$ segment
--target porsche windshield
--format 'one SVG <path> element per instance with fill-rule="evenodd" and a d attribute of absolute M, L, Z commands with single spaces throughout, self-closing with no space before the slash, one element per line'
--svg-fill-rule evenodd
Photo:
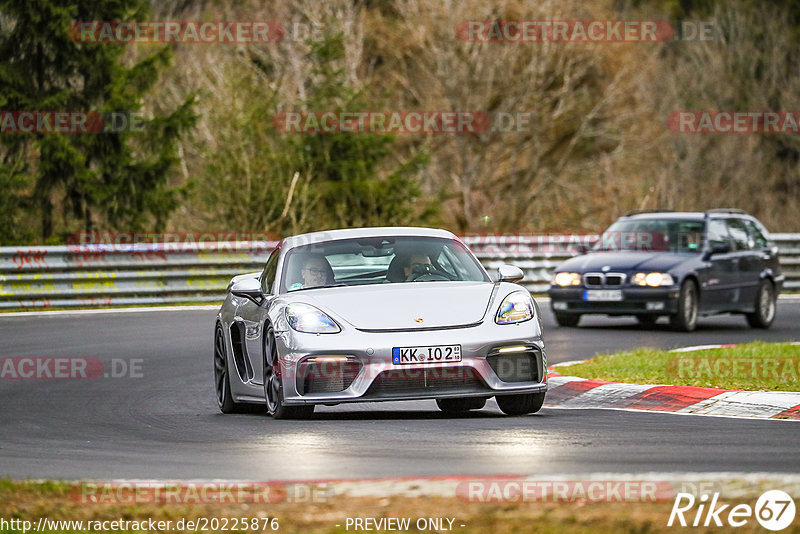
<path fill-rule="evenodd" d="M 592 251 L 626 251 L 649 252 L 697 253 L 702 250 L 705 230 L 705 222 L 701 220 L 657 219 L 634 219 L 617 221 L 604 232 L 599 240 L 593 247 Z"/>
<path fill-rule="evenodd" d="M 280 292 L 333 286 L 390 283 L 452 281 L 490 281 L 485 272 L 477 261 L 461 242 L 453 239 L 425 237 L 369 237 L 323 242 L 293 248 L 286 254 Z"/>

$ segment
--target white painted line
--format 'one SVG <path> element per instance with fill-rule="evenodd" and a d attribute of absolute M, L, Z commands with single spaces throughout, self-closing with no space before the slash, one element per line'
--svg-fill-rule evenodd
<path fill-rule="evenodd" d="M 545 399 L 544 408 L 570 410 L 568 409 L 583 410 L 591 410 L 595 409 L 602 410 L 614 410 L 630 412 L 668 415 L 687 416 L 712 417 L 718 417 L 734 419 L 743 419 L 765 421 L 791 421 L 798 424 L 798 420 L 788 419 L 778 419 L 764 416 L 740 415 L 711 414 L 701 413 L 691 413 L 678 411 L 676 412 L 663 411 L 648 409 L 627 408 L 617 407 L 565 407 L 561 405 L 548 405 Z"/>
<path fill-rule="evenodd" d="M 16 312 L 0 313 L 0 319 L 7 317 L 28 317 L 78 315 L 125 313 L 142 313 L 146 312 L 179 311 L 194 311 L 217 310 L 221 307 L 218 305 L 184 305 L 182 306 L 162 306 L 142 307 L 120 308 L 95 309 L 58 310 L 38 311 Z"/>
<path fill-rule="evenodd" d="M 567 366 L 588 362 L 590 360 L 586 359 L 588 360 L 575 360 L 564 362 L 562 362 L 550 365 L 551 368 Z"/>
<path fill-rule="evenodd" d="M 677 353 L 690 352 L 705 350 L 710 350 L 724 348 L 731 348 L 736 347 L 741 344 L 712 344 L 710 345 L 704 345 L 683 347 L 670 350 L 669 352 Z M 794 341 L 792 342 L 775 342 L 778 343 L 788 343 L 791 345 L 800 345 L 800 341 Z"/>
<path fill-rule="evenodd" d="M 691 352 L 705 350 L 709 350 L 723 348 L 729 348 L 737 346 L 737 344 L 710 344 L 708 345 L 703 345 L 683 347 L 670 350 L 669 352 L 674 352 L 678 353 L 687 352 Z"/>

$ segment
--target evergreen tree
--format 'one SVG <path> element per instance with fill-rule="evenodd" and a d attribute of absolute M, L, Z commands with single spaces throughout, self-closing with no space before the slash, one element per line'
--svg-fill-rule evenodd
<path fill-rule="evenodd" d="M 178 190 L 168 187 L 169 172 L 177 157 L 177 139 L 195 120 L 191 97 L 170 113 L 143 120 L 137 132 L 126 129 L 113 133 L 61 134 L 48 133 L 10 134 L 0 136 L 0 185 L 3 189 L 0 209 L 0 243 L 29 241 L 37 232 L 43 241 L 59 240 L 72 231 L 115 230 L 162 230 L 171 212 L 176 208 Z M 140 114 L 144 97 L 157 80 L 159 70 L 169 63 L 170 51 L 166 46 L 138 62 L 125 61 L 126 44 L 117 43 L 85 43 L 72 41 L 71 24 L 81 21 L 129 21 L 146 19 L 148 3 L 144 0 L 98 0 L 75 2 L 64 0 L 1 0 L 0 7 L 0 111 L 71 111 L 132 114 Z"/>

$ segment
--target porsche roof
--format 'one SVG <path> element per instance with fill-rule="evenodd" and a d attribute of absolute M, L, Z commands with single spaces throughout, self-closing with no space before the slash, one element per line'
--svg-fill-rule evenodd
<path fill-rule="evenodd" d="M 373 227 L 371 228 L 359 228 L 331 230 L 302 234 L 285 238 L 284 243 L 284 248 L 292 248 L 297 246 L 328 241 L 354 238 L 369 237 L 380 237 L 384 236 L 391 237 L 401 236 L 410 237 L 424 237 L 455 238 L 455 235 L 450 232 L 445 230 L 419 227 Z"/>

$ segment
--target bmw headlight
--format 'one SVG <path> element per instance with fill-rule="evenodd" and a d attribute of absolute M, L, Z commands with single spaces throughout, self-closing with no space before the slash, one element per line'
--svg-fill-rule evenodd
<path fill-rule="evenodd" d="M 299 332 L 312 333 L 337 333 L 341 331 L 336 322 L 323 312 L 315 307 L 304 303 L 294 303 L 288 305 L 285 310 L 286 319 L 291 328 Z"/>
<path fill-rule="evenodd" d="M 560 272 L 555 274 L 551 282 L 552 285 L 556 285 L 561 287 L 574 286 L 580 285 L 581 281 L 581 277 L 579 273 L 573 272 Z"/>
<path fill-rule="evenodd" d="M 667 273 L 655 272 L 646 273 L 640 272 L 635 274 L 632 280 L 632 284 L 642 286 L 656 287 L 663 286 L 670 286 L 674 285 L 674 281 L 671 275 Z"/>
<path fill-rule="evenodd" d="M 518 291 L 510 294 L 503 300 L 497 312 L 496 319 L 496 324 L 508 324 L 517 323 L 529 320 L 533 317 L 533 304 L 530 295 L 526 292 L 522 291 Z"/>

